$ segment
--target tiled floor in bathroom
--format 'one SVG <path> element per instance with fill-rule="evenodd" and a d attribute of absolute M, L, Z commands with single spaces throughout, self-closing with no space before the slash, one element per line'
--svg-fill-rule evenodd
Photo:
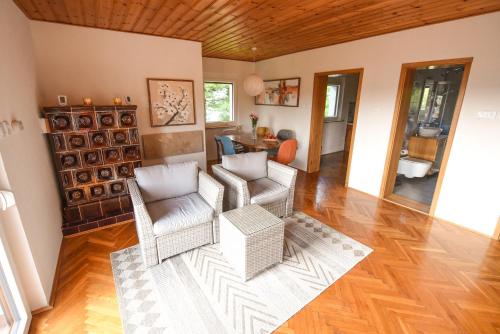
<path fill-rule="evenodd" d="M 402 182 L 397 182 L 394 188 L 394 193 L 411 199 L 429 205 L 431 204 L 437 180 L 438 173 L 429 176 L 425 176 L 421 178 L 407 178 L 401 175 L 398 175 L 398 179 Z"/>

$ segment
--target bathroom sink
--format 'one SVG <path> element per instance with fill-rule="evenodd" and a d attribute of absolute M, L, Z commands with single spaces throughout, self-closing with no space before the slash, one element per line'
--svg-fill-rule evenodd
<path fill-rule="evenodd" d="M 418 132 L 419 136 L 426 137 L 436 137 L 440 135 L 442 131 L 442 129 L 437 127 L 420 127 L 418 130 Z"/>

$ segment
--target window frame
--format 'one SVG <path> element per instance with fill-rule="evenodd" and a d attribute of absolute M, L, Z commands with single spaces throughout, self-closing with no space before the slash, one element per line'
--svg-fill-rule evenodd
<path fill-rule="evenodd" d="M 336 102 L 335 111 L 337 115 L 335 116 L 324 116 L 324 121 L 325 123 L 334 122 L 342 122 L 342 118 L 343 116 L 340 109 L 339 108 L 341 103 L 342 94 L 341 89 L 342 91 L 342 84 L 338 84 L 337 83 L 333 84 L 327 84 L 327 90 L 329 86 L 335 86 L 337 87 L 336 94 Z M 326 111 L 326 98 L 325 100 L 325 113 Z M 326 94 L 327 98 L 328 94 Z"/>
<path fill-rule="evenodd" d="M 0 235 L 0 284 L 2 292 L 2 302 L 6 308 L 8 308 L 9 315 L 5 315 L 10 318 L 10 329 L 9 333 L 21 333 L 25 331 L 28 324 L 28 311 L 22 300 L 20 287 L 17 282 L 17 278 L 14 275 L 7 252 L 6 246 Z"/>
<path fill-rule="evenodd" d="M 235 84 L 233 81 L 213 80 L 203 80 L 203 88 L 204 108 L 205 128 L 222 128 L 231 127 L 235 126 L 236 122 L 235 117 L 236 116 L 235 109 Z M 231 119 L 233 120 L 227 121 L 222 121 L 208 122 L 206 115 L 207 110 L 206 106 L 205 87 L 205 83 L 222 84 L 231 84 Z"/>

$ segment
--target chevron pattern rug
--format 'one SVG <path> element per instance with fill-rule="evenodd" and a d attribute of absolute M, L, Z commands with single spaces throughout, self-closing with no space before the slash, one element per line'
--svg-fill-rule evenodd
<path fill-rule="evenodd" d="M 148 270 L 144 268 L 138 247 L 134 246 L 111 254 L 111 260 L 122 320 L 125 333 L 202 333 L 237 334 L 270 333 L 306 305 L 369 254 L 371 249 L 311 217 L 297 211 L 293 216 L 286 219 L 284 254 L 283 262 L 272 267 L 246 282 L 242 280 L 218 251 L 218 244 L 205 246 L 168 259 L 161 264 Z"/>

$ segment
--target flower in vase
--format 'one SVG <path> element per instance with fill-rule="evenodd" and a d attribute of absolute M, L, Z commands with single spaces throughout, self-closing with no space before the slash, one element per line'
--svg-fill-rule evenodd
<path fill-rule="evenodd" d="M 250 117 L 252 123 L 252 127 L 256 127 L 259 117 L 257 114 L 253 113 L 251 113 L 249 117 Z"/>

